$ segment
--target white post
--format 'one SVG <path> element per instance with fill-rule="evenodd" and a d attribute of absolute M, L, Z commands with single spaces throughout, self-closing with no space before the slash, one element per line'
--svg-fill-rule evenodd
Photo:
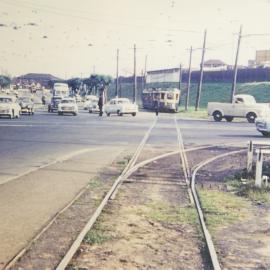
<path fill-rule="evenodd" d="M 262 172 L 263 158 L 263 154 L 261 152 L 261 148 L 257 153 L 256 171 L 255 186 L 260 187 L 262 186 Z"/>
<path fill-rule="evenodd" d="M 247 171 L 248 175 L 250 174 L 252 170 L 253 156 L 253 145 L 252 141 L 250 141 L 248 146 L 247 159 Z"/>

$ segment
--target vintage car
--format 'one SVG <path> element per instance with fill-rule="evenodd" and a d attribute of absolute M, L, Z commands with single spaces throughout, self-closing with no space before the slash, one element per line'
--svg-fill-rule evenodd
<path fill-rule="evenodd" d="M 34 104 L 33 100 L 29 97 L 20 97 L 18 100 L 19 104 L 21 108 L 21 113 L 25 113 L 30 115 L 32 114 L 33 116 L 34 112 Z"/>
<path fill-rule="evenodd" d="M 131 102 L 129 99 L 125 98 L 115 98 L 111 100 L 110 101 L 110 102 L 105 105 L 104 108 L 104 112 L 109 116 L 112 114 L 116 114 L 120 116 L 122 116 L 125 114 L 130 114 L 135 117 L 138 111 L 138 105 L 136 104 L 131 103 Z"/>
<path fill-rule="evenodd" d="M 267 117 L 263 118 L 257 118 L 255 122 L 256 128 L 262 135 L 266 137 L 270 137 L 270 117 Z"/>
<path fill-rule="evenodd" d="M 51 102 L 48 105 L 48 112 L 51 112 L 58 111 L 58 105 L 61 101 L 62 100 L 62 96 L 54 96 L 51 98 Z"/>
<path fill-rule="evenodd" d="M 77 106 L 75 98 L 69 97 L 65 98 L 64 97 L 58 105 L 58 114 L 61 115 L 66 114 L 70 114 L 77 115 L 78 113 L 78 106 Z"/>
<path fill-rule="evenodd" d="M 20 116 L 21 109 L 20 105 L 16 102 L 16 97 L 8 95 L 0 95 L 0 116 L 3 117 L 1 116 L 12 118 L 19 118 Z"/>
<path fill-rule="evenodd" d="M 95 103 L 97 104 L 98 102 L 98 97 L 94 95 L 86 95 L 84 99 L 84 106 L 83 104 L 84 110 L 89 110 L 90 104 L 93 108 L 92 104 Z"/>

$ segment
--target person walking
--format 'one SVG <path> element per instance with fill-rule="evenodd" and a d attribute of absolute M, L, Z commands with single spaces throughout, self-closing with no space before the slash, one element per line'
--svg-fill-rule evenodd
<path fill-rule="evenodd" d="M 103 97 L 102 92 L 99 97 L 98 103 L 99 111 L 99 116 L 102 116 L 103 114 Z"/>
<path fill-rule="evenodd" d="M 159 101 L 157 97 L 154 101 L 154 108 L 156 115 L 157 116 L 158 116 L 159 110 Z"/>

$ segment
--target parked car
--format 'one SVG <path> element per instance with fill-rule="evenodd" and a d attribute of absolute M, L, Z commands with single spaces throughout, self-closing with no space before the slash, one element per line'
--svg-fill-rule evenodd
<path fill-rule="evenodd" d="M 58 105 L 58 113 L 59 115 L 63 115 L 63 114 L 67 113 L 75 115 L 79 114 L 78 113 L 78 106 L 77 106 L 75 98 L 74 98 L 68 97 L 70 98 L 63 98 L 59 104 Z"/>
<path fill-rule="evenodd" d="M 19 118 L 20 116 L 21 107 L 20 106 L 16 101 L 16 97 L 15 96 L 5 95 L 0 95 L 0 115 L 1 117 L 4 116 L 11 118 Z"/>
<path fill-rule="evenodd" d="M 116 98 L 111 100 L 109 100 L 111 101 L 104 106 L 104 112 L 109 116 L 112 114 L 116 114 L 120 116 L 123 116 L 123 114 L 130 114 L 135 117 L 138 111 L 138 105 L 136 104 L 131 103 L 131 102 L 129 99 L 125 98 Z"/>
<path fill-rule="evenodd" d="M 34 112 L 34 104 L 33 100 L 29 97 L 20 97 L 18 100 L 19 104 L 21 108 L 21 113 L 26 113 L 30 115 L 31 113 L 33 116 Z"/>
<path fill-rule="evenodd" d="M 256 118 L 268 115 L 270 116 L 270 108 L 269 104 L 257 103 L 254 97 L 250 95 L 235 95 L 233 99 L 233 103 L 229 103 L 209 102 L 208 105 L 208 115 L 213 117 L 215 121 L 220 121 L 224 118 L 226 121 L 231 122 L 235 117 L 240 118 L 246 118 L 250 123 L 254 123 Z"/>
<path fill-rule="evenodd" d="M 98 97 L 94 95 L 86 95 L 84 99 L 84 110 L 89 110 L 89 106 L 92 105 L 93 102 L 96 103 L 98 102 Z"/>
<path fill-rule="evenodd" d="M 48 105 L 48 112 L 51 112 L 58 111 L 58 105 L 61 101 L 62 100 L 62 96 L 54 96 L 51 98 L 51 102 Z"/>
<path fill-rule="evenodd" d="M 270 137 L 270 117 L 267 117 L 263 118 L 257 118 L 255 122 L 256 128 L 262 135 L 266 137 Z"/>

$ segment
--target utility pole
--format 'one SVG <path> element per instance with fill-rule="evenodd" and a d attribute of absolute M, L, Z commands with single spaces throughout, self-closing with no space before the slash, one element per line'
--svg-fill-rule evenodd
<path fill-rule="evenodd" d="M 136 69 L 136 44 L 134 44 L 134 82 L 133 97 L 133 103 L 136 103 L 137 89 L 137 84 Z"/>
<path fill-rule="evenodd" d="M 189 102 L 189 95 L 190 89 L 191 73 L 191 66 L 192 56 L 192 52 L 193 50 L 191 45 L 190 52 L 189 67 L 188 81 L 187 90 L 186 97 L 185 108 L 186 112 L 188 110 Z"/>
<path fill-rule="evenodd" d="M 179 69 L 179 90 L 181 91 L 182 77 L 182 64 L 180 64 Z M 178 104 L 180 107 L 180 102 L 181 98 L 179 96 L 179 104 Z M 181 93 L 180 91 L 180 95 L 181 97 Z"/>
<path fill-rule="evenodd" d="M 144 85 L 144 72 L 142 68 L 141 73 L 141 90 L 143 93 Z"/>
<path fill-rule="evenodd" d="M 242 34 L 242 26 L 241 24 L 239 33 L 238 38 L 238 42 L 236 55 L 235 62 L 234 71 L 234 75 L 232 84 L 231 97 L 231 103 L 233 102 L 233 98 L 235 94 L 236 88 L 237 74 L 238 66 L 237 68 L 238 62 L 238 57 L 239 53 L 240 45 Z"/>
<path fill-rule="evenodd" d="M 205 50 L 206 42 L 206 38 L 207 32 L 205 29 L 204 36 L 203 47 L 202 54 L 200 70 L 200 78 L 198 86 L 197 93 L 195 108 L 196 112 L 198 110 L 200 102 L 201 92 L 203 76 L 204 60 Z"/>
<path fill-rule="evenodd" d="M 119 86 L 119 49 L 117 49 L 117 58 L 116 73 L 116 85 L 115 96 L 118 97 L 119 93 L 119 88 L 118 90 Z"/>
<path fill-rule="evenodd" d="M 144 76 L 144 85 L 143 90 L 146 86 L 147 72 L 147 54 L 145 57 L 145 61 Z"/>

